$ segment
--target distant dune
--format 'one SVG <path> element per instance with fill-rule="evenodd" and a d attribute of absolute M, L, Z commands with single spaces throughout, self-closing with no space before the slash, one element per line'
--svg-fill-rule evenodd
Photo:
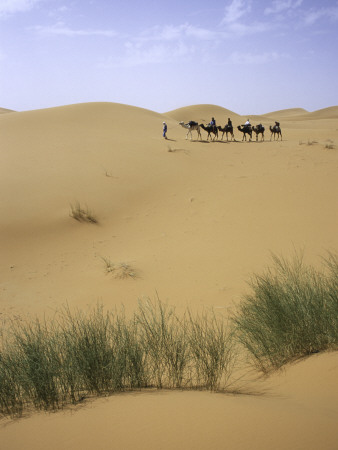
<path fill-rule="evenodd" d="M 313 119 L 317 118 L 320 119 L 329 119 L 333 118 L 334 119 L 338 119 L 338 106 L 334 106 L 330 107 L 322 109 L 309 113 L 309 117 L 310 117 Z"/>
<path fill-rule="evenodd" d="M 218 124 L 223 125 L 226 123 L 229 117 L 233 119 L 238 119 L 241 117 L 234 112 L 222 107 L 214 105 L 204 104 L 199 105 L 187 106 L 164 113 L 167 116 L 175 120 L 187 122 L 191 120 L 196 121 L 200 123 L 209 123 L 212 117 L 216 118 Z"/>
<path fill-rule="evenodd" d="M 4 114 L 8 113 L 15 112 L 15 111 L 9 109 L 3 108 L 0 107 L 0 114 Z"/>
<path fill-rule="evenodd" d="M 208 123 L 214 115 L 218 124 L 223 125 L 227 122 L 229 116 L 233 121 L 234 125 L 238 125 L 248 118 L 254 124 L 259 122 L 268 124 L 272 123 L 276 120 L 286 120 L 290 121 L 295 120 L 303 120 L 317 118 L 338 118 L 338 106 L 331 107 L 312 112 L 309 112 L 302 108 L 293 108 L 271 112 L 259 115 L 254 114 L 240 115 L 228 109 L 216 105 L 206 104 L 199 104 L 180 108 L 164 113 L 165 116 L 175 120 L 187 122 L 193 120 L 202 123 Z"/>
<path fill-rule="evenodd" d="M 291 120 L 324 119 L 338 119 L 338 106 L 334 106 L 322 109 L 311 112 L 309 112 L 301 108 L 290 109 L 288 110 L 283 110 L 265 114 L 264 117 L 271 119 L 276 119 L 280 118 L 281 119 Z"/>
<path fill-rule="evenodd" d="M 291 108 L 289 109 L 281 110 L 268 113 L 264 114 L 263 116 L 272 118 L 279 117 L 279 118 L 287 116 L 288 117 L 290 116 L 303 115 L 308 113 L 309 112 L 302 108 Z"/>

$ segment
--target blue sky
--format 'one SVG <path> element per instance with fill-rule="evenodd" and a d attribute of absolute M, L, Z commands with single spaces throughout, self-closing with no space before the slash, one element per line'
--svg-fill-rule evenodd
<path fill-rule="evenodd" d="M 22 111 L 82 102 L 101 101 L 118 102 L 164 112 L 184 106 L 203 103 L 217 104 L 241 114 L 258 114 L 286 108 L 302 107 L 310 111 L 338 104 L 338 1 L 320 0 L 216 0 L 212 2 L 167 0 L 0 0 L 0 107 Z"/>

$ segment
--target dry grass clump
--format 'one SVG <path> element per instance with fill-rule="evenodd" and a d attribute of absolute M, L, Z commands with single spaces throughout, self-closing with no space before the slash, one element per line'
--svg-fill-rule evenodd
<path fill-rule="evenodd" d="M 331 142 L 325 144 L 325 149 L 332 150 L 336 148 L 336 146 Z"/>
<path fill-rule="evenodd" d="M 310 146 L 318 144 L 318 141 L 312 140 L 308 140 L 307 142 L 299 141 L 299 145 L 305 145 Z"/>
<path fill-rule="evenodd" d="M 171 153 L 178 152 L 182 152 L 188 155 L 191 153 L 188 150 L 179 148 L 172 148 L 172 147 L 168 145 L 168 152 L 173 152 Z"/>
<path fill-rule="evenodd" d="M 74 204 L 76 205 L 70 204 L 71 209 L 70 216 L 76 220 L 82 222 L 92 223 L 96 223 L 98 222 L 96 218 L 93 213 L 89 210 L 87 206 L 84 209 L 78 201 Z"/>
<path fill-rule="evenodd" d="M 237 337 L 248 351 L 254 363 L 261 371 L 266 372 L 278 368 L 296 358 L 325 350 L 338 348 L 338 256 L 331 253 L 325 261 L 325 271 L 319 271 L 310 266 L 305 266 L 301 256 L 297 255 L 290 261 L 273 255 L 274 266 L 263 274 L 254 276 L 251 282 L 253 293 L 246 296 L 239 306 L 238 310 L 233 319 L 237 332 Z"/>
<path fill-rule="evenodd" d="M 102 257 L 101 259 L 104 261 L 106 274 L 107 273 L 112 274 L 114 278 L 121 279 L 126 279 L 130 278 L 134 279 L 138 276 L 134 268 L 129 264 L 124 262 L 118 263 L 117 264 L 112 262 L 109 258 Z"/>

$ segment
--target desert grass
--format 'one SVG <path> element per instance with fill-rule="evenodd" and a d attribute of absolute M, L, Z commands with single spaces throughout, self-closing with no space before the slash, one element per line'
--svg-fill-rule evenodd
<path fill-rule="evenodd" d="M 124 262 L 117 263 L 113 263 L 108 257 L 101 257 L 101 258 L 104 263 L 105 268 L 105 272 L 108 274 L 112 274 L 114 278 L 121 279 L 126 279 L 130 278 L 134 279 L 137 278 L 137 274 L 135 269 L 128 263 Z"/>
<path fill-rule="evenodd" d="M 194 317 L 186 312 L 181 319 L 177 316 L 173 307 L 157 301 L 140 302 L 137 311 L 127 319 L 123 311 L 105 311 L 100 305 L 86 315 L 81 311 L 71 312 L 68 307 L 63 308 L 54 318 L 48 321 L 37 320 L 32 323 L 18 322 L 2 340 L 0 354 L 0 415 L 19 415 L 27 408 L 33 406 L 38 409 L 54 410 L 70 403 L 76 404 L 88 396 L 106 395 L 129 389 L 154 388 L 194 388 L 215 390 L 219 388 L 225 389 L 232 365 L 228 363 L 235 356 L 230 345 L 229 333 L 221 318 L 217 319 L 215 313 L 209 312 L 202 317 Z"/>
<path fill-rule="evenodd" d="M 305 145 L 310 146 L 318 144 L 318 141 L 312 140 L 308 140 L 307 142 L 299 141 L 299 145 Z"/>
<path fill-rule="evenodd" d="M 94 223 L 96 224 L 98 221 L 94 214 L 89 209 L 86 205 L 86 207 L 81 206 L 80 202 L 75 202 L 75 204 L 70 204 L 71 211 L 70 212 L 70 216 L 76 220 L 81 222 Z"/>
<path fill-rule="evenodd" d="M 189 311 L 189 345 L 193 363 L 195 380 L 194 385 L 203 386 L 211 390 L 219 390 L 222 386 L 227 386 L 229 379 L 233 372 L 238 358 L 236 344 L 233 334 L 233 330 L 227 319 L 220 315 L 217 315 L 213 310 L 192 316 L 194 315 Z"/>
<path fill-rule="evenodd" d="M 296 254 L 294 258 L 289 260 L 273 255 L 273 267 L 261 275 L 255 275 L 250 283 L 253 293 L 246 296 L 239 306 L 233 319 L 237 332 L 237 337 L 247 350 L 257 368 L 264 372 L 268 372 L 298 358 L 325 350 L 338 348 L 338 258 L 336 254 L 329 253 L 324 262 L 324 270 L 319 270 L 304 264 L 302 255 Z"/>
<path fill-rule="evenodd" d="M 338 255 L 329 253 L 323 260 L 323 271 L 305 264 L 300 253 L 290 260 L 273 255 L 273 266 L 263 273 L 252 277 L 251 283 L 252 293 L 244 297 L 230 319 L 210 309 L 196 315 L 189 310 L 178 315 L 173 307 L 157 299 L 139 302 L 137 310 L 127 317 L 124 311 L 107 311 L 100 305 L 87 313 L 64 307 L 50 320 L 14 321 L 0 336 L 0 415 L 20 415 L 26 409 L 33 406 L 38 409 L 54 410 L 70 403 L 76 404 L 89 396 L 107 395 L 126 390 L 151 388 L 186 389 L 207 389 L 213 391 L 231 391 L 237 362 L 246 355 L 255 368 L 264 373 L 269 373 L 296 359 L 322 351 L 338 349 Z"/>
<path fill-rule="evenodd" d="M 332 150 L 336 148 L 336 146 L 332 143 L 327 143 L 324 148 L 328 150 Z"/>

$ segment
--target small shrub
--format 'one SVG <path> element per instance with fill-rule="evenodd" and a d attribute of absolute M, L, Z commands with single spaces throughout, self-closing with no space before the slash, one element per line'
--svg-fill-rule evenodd
<path fill-rule="evenodd" d="M 336 148 L 334 144 L 332 143 L 328 143 L 325 145 L 325 149 L 332 150 Z"/>
<path fill-rule="evenodd" d="M 318 142 L 314 140 L 310 141 L 312 140 L 308 140 L 307 142 L 299 141 L 299 145 L 304 145 L 311 146 L 317 144 L 318 144 Z"/>
<path fill-rule="evenodd" d="M 85 209 L 81 206 L 79 202 L 76 202 L 75 205 L 70 205 L 71 209 L 70 216 L 76 220 L 81 222 L 96 223 L 98 222 L 96 218 L 93 213 L 89 210 L 87 205 Z"/>
<path fill-rule="evenodd" d="M 126 263 L 118 263 L 116 264 L 112 262 L 109 258 L 102 257 L 101 259 L 104 261 L 106 273 L 110 273 L 115 277 L 113 278 L 122 279 L 131 278 L 135 279 L 137 276 L 136 271 L 132 268 L 130 264 Z"/>

